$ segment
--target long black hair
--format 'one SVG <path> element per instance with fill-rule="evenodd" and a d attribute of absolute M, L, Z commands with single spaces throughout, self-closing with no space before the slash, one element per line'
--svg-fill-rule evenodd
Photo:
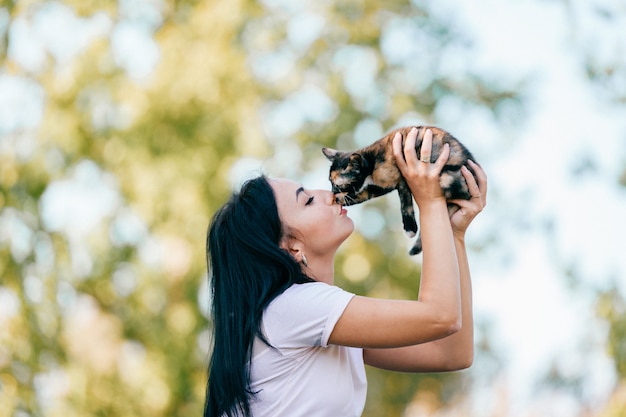
<path fill-rule="evenodd" d="M 210 289 L 212 294 L 213 351 L 210 363 L 204 413 L 205 417 L 250 416 L 249 400 L 255 395 L 250 389 L 250 362 L 255 335 L 267 343 L 260 329 L 263 310 L 270 302 L 294 283 L 303 283 L 312 281 L 302 271 L 301 267 L 287 251 L 279 247 L 279 243 L 285 232 L 280 220 L 274 194 L 266 176 L 260 176 L 246 182 L 212 218 L 207 235 L 207 259 Z"/>

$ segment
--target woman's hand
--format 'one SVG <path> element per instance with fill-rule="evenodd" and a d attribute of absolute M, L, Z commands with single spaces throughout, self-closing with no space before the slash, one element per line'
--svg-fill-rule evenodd
<path fill-rule="evenodd" d="M 476 179 L 467 167 L 463 166 L 461 172 L 467 183 L 471 196 L 470 200 L 450 200 L 449 202 L 457 205 L 461 208 L 451 215 L 450 219 L 454 235 L 463 238 L 469 225 L 478 213 L 482 211 L 486 205 L 487 191 L 487 176 L 483 169 L 477 164 L 470 160 L 468 163 L 476 175 Z"/>
<path fill-rule="evenodd" d="M 393 153 L 396 159 L 396 163 L 408 185 L 413 195 L 418 206 L 427 202 L 445 199 L 440 185 L 439 178 L 441 171 L 448 159 L 450 151 L 448 144 L 445 144 L 439 157 L 436 162 L 430 163 L 432 148 L 432 133 L 429 129 L 424 133 L 419 159 L 416 150 L 416 142 L 418 134 L 417 128 L 412 128 L 407 136 L 403 148 L 401 134 L 397 132 L 393 140 Z"/>

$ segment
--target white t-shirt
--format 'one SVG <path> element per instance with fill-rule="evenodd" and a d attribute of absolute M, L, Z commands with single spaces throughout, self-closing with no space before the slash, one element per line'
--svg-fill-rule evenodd
<path fill-rule="evenodd" d="M 334 327 L 347 305 L 354 295 L 334 286 L 317 282 L 293 285 L 269 304 L 263 316 L 262 329 L 272 348 L 255 339 L 251 370 L 251 390 L 258 393 L 250 403 L 253 417 L 356 417 L 361 415 L 365 402 L 367 386 L 362 349 L 327 344 Z"/>

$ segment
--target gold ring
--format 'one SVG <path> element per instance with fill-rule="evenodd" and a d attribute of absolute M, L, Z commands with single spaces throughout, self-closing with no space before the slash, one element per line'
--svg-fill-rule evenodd
<path fill-rule="evenodd" d="M 479 198 L 483 195 L 479 193 L 479 194 L 472 196 L 472 198 Z"/>
<path fill-rule="evenodd" d="M 431 163 L 430 160 L 430 158 L 428 157 L 421 157 L 420 161 L 426 163 Z"/>

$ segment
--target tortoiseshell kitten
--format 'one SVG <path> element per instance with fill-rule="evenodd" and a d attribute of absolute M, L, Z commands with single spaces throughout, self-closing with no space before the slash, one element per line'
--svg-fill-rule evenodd
<path fill-rule="evenodd" d="M 398 191 L 404 228 L 409 237 L 413 237 L 418 231 L 411 192 L 395 162 L 392 146 L 392 140 L 397 131 L 401 133 L 404 141 L 413 126 L 395 129 L 367 147 L 351 152 L 344 152 L 329 148 L 322 149 L 325 156 L 332 162 L 329 177 L 337 202 L 347 206 L 361 203 L 372 198 L 386 194 L 395 189 Z M 446 199 L 471 199 L 466 182 L 460 171 L 461 167 L 467 164 L 468 159 L 475 160 L 467 148 L 449 133 L 436 127 L 426 126 L 417 126 L 418 132 L 416 143 L 417 156 L 419 156 L 424 133 L 430 128 L 433 135 L 431 162 L 436 161 L 445 142 L 450 145 L 450 156 L 441 173 L 440 183 Z M 417 239 L 410 251 L 411 255 L 419 254 L 422 250 L 421 234 Z M 450 215 L 459 209 L 458 205 L 448 204 Z"/>

